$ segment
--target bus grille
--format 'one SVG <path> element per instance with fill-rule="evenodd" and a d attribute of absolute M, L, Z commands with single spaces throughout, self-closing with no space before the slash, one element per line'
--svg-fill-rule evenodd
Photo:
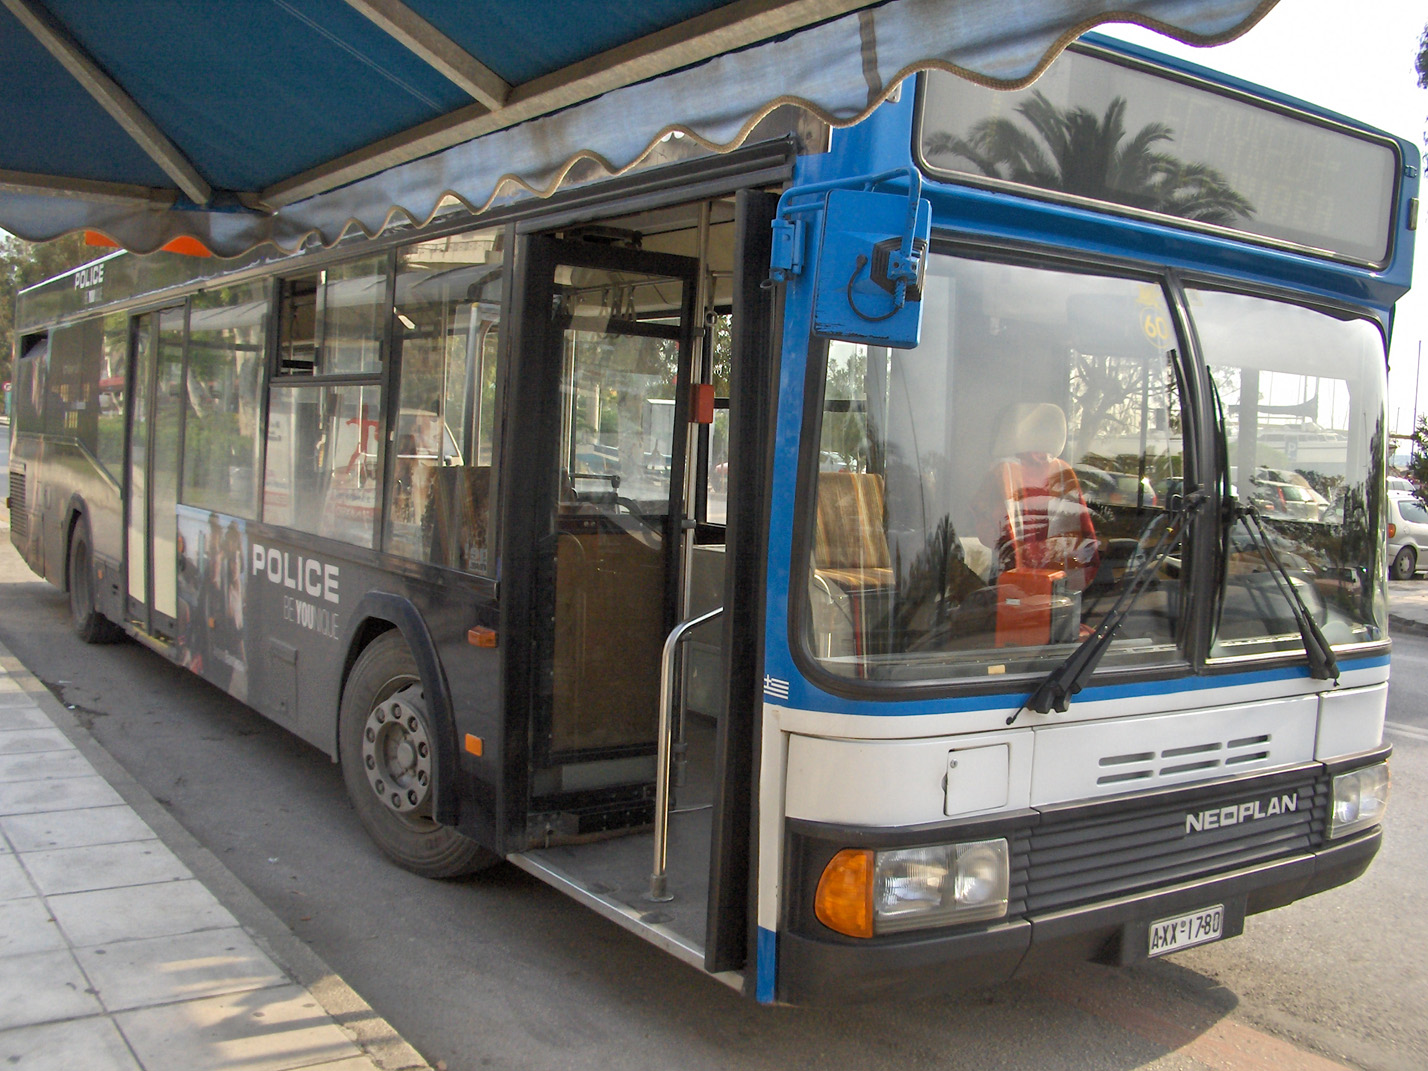
<path fill-rule="evenodd" d="M 28 537 L 28 517 L 26 505 L 26 477 L 24 473 L 11 470 L 10 474 L 9 491 L 10 525 L 13 536 L 21 541 Z"/>
<path fill-rule="evenodd" d="M 1308 851 L 1321 842 L 1327 818 L 1329 779 L 1317 779 L 1310 770 L 1223 786 L 1219 793 L 1207 795 L 1203 789 L 1158 796 L 1142 802 L 1111 801 L 1044 813 L 1039 824 L 1021 834 L 1026 840 L 1026 911 L 1032 914 L 1063 909 L 1158 888 Z M 1298 800 L 1294 811 L 1286 810 L 1280 801 L 1291 794 Z"/>

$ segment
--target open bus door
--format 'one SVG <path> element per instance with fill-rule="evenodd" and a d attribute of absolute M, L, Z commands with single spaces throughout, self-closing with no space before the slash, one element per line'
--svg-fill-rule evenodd
<path fill-rule="evenodd" d="M 771 294 L 758 286 L 767 275 L 769 225 L 776 197 L 750 191 L 715 206 L 722 228 L 717 255 L 700 258 L 542 235 L 527 237 L 521 245 L 514 301 L 502 569 L 503 634 L 535 637 L 506 651 L 506 725 L 502 830 L 513 861 L 686 960 L 736 984 L 748 951 L 751 816 L 761 668 L 768 448 L 772 393 Z M 652 896 L 656 764 L 662 660 L 666 639 L 684 623 L 722 608 L 723 614 L 687 632 L 671 737 L 688 746 L 687 777 L 675 777 L 668 823 L 668 900 Z M 732 317 L 732 369 L 716 389 L 713 332 Z"/>
<path fill-rule="evenodd" d="M 579 838 L 649 824 L 652 814 L 661 647 L 680 614 L 680 548 L 685 516 L 685 435 L 652 433 L 648 413 L 654 401 L 670 403 L 674 428 L 685 427 L 698 261 L 602 244 L 538 236 L 527 240 L 529 271 L 516 376 L 532 386 L 514 408 L 519 444 L 511 479 L 528 487 L 528 516 L 542 519 L 532 536 L 533 664 L 530 688 L 528 840 Z"/>

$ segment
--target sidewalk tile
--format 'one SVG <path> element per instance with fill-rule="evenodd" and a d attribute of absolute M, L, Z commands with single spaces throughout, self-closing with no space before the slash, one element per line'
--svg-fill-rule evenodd
<path fill-rule="evenodd" d="M 73 746 L 65 735 L 56 728 L 26 730 L 18 729 L 0 733 L 0 754 L 20 754 L 38 752 L 72 750 Z"/>
<path fill-rule="evenodd" d="M 36 890 L 31 884 L 17 858 L 12 854 L 0 856 L 0 901 L 12 900 L 33 897 Z"/>
<path fill-rule="evenodd" d="M 30 852 L 42 850 L 155 839 L 156 835 L 128 805 L 122 805 L 0 817 L 0 827 L 18 852 Z"/>
<path fill-rule="evenodd" d="M 57 922 L 75 946 L 97 945 L 125 939 L 139 939 L 234 926 L 234 918 L 197 879 L 50 896 L 47 902 Z"/>
<path fill-rule="evenodd" d="M 0 1065 L 11 1071 L 142 1071 L 117 1028 L 108 1018 L 96 1017 L 67 1022 L 19 1028 L 0 1032 Z"/>
<path fill-rule="evenodd" d="M 287 1071 L 359 1056 L 361 1052 L 332 1021 L 316 999 L 300 987 L 288 986 L 118 1013 L 113 1017 L 147 1071 Z"/>
<path fill-rule="evenodd" d="M 134 941 L 123 941 L 77 950 L 75 954 L 108 1011 L 118 1011 L 289 984 L 289 980 L 241 929 L 234 928 Z"/>
<path fill-rule="evenodd" d="M 0 972 L 0 1030 L 81 1017 L 102 1012 L 102 1008 L 70 951 L 66 949 L 12 957 L 4 960 L 4 970 Z"/>
<path fill-rule="evenodd" d="M 26 899 L 0 902 L 0 965 L 11 956 L 66 948 L 65 937 L 54 921 L 46 904 L 36 896 Z"/>
<path fill-rule="evenodd" d="M 193 877 L 190 872 L 167 847 L 156 839 L 40 851 L 23 854 L 23 863 L 42 895 L 48 896 L 94 890 L 172 882 Z"/>
<path fill-rule="evenodd" d="M 333 1063 L 326 1063 L 305 1068 L 304 1071 L 381 1071 L 377 1064 L 368 1056 L 364 1055 L 341 1060 Z"/>
<path fill-rule="evenodd" d="M 36 705 L 36 698 L 18 685 L 6 673 L 2 682 L 0 680 L 0 708 L 31 706 Z"/>
<path fill-rule="evenodd" d="M 96 773 L 88 760 L 78 750 L 69 750 L 0 756 L 0 782 L 16 782 L 92 776 Z"/>
<path fill-rule="evenodd" d="M 55 729 L 54 723 L 37 706 L 9 706 L 4 704 L 2 695 L 0 697 L 0 731 L 29 730 L 40 730 Z"/>
<path fill-rule="evenodd" d="M 0 815 L 30 813 L 118 805 L 125 802 L 103 777 L 95 775 L 40 781 L 15 782 L 0 784 Z"/>

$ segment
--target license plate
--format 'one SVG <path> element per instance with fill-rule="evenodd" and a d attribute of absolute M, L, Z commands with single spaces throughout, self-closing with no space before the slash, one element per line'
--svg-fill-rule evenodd
<path fill-rule="evenodd" d="M 1223 937 L 1224 905 L 1214 905 L 1188 914 L 1155 921 L 1150 925 L 1148 954 L 1152 957 L 1216 940 Z"/>

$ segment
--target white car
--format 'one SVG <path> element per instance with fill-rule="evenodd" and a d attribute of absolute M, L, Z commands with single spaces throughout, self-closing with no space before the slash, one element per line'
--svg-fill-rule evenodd
<path fill-rule="evenodd" d="M 1408 495 L 1390 494 L 1387 498 L 1387 555 L 1390 577 L 1395 580 L 1408 580 L 1426 567 L 1425 557 L 1428 553 L 1428 510 L 1422 502 Z"/>

